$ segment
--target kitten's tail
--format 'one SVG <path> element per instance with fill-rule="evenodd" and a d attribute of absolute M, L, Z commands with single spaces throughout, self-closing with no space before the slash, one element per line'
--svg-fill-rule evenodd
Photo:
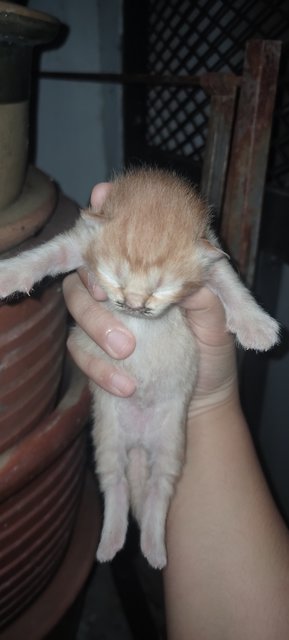
<path fill-rule="evenodd" d="M 141 522 L 142 510 L 145 494 L 146 485 L 149 475 L 147 456 L 145 449 L 141 447 L 131 449 L 129 453 L 128 460 L 127 475 L 130 494 L 130 501 L 132 512 L 138 523 L 140 525 Z"/>

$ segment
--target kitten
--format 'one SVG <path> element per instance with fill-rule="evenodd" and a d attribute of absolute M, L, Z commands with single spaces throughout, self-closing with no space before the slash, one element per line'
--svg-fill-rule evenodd
<path fill-rule="evenodd" d="M 136 336 L 136 350 L 119 365 L 137 380 L 137 391 L 129 398 L 114 397 L 91 383 L 94 419 L 93 435 L 97 470 L 105 502 L 104 521 L 97 557 L 101 562 L 111 560 L 124 544 L 130 505 L 140 527 L 140 541 L 142 552 L 154 568 L 162 568 L 166 565 L 165 526 L 169 502 L 182 469 L 185 447 L 185 423 L 188 404 L 195 386 L 198 367 L 198 354 L 195 340 L 187 325 L 185 313 L 177 303 L 200 286 L 205 285 L 218 295 L 225 309 L 227 328 L 236 335 L 238 341 L 246 349 L 267 350 L 278 341 L 278 324 L 260 308 L 236 275 L 218 244 L 212 231 L 207 207 L 188 183 L 167 172 L 147 169 L 131 171 L 115 179 L 112 184 L 102 183 L 94 188 L 91 200 L 92 207 L 81 212 L 81 217 L 73 229 L 38 248 L 0 263 L 0 297 L 4 298 L 15 291 L 29 292 L 35 282 L 47 275 L 54 275 L 84 266 L 103 288 L 109 298 L 105 303 Z M 80 328 L 75 327 L 75 336 L 84 351 L 108 358 Z"/>

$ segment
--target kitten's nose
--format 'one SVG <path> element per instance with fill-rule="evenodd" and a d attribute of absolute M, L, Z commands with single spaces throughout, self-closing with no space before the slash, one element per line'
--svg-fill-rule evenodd
<path fill-rule="evenodd" d="M 145 298 L 143 294 L 129 292 L 125 294 L 125 302 L 127 305 L 133 309 L 139 309 L 143 307 L 144 307 L 145 302 Z"/>

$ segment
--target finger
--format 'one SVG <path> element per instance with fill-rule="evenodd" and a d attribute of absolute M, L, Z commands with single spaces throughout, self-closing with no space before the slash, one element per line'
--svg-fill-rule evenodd
<path fill-rule="evenodd" d="M 99 211 L 102 207 L 108 195 L 112 188 L 112 184 L 107 182 L 102 182 L 104 183 L 99 183 L 94 186 L 92 190 L 90 200 L 92 209 L 95 211 Z"/>
<path fill-rule="evenodd" d="M 101 301 L 107 299 L 107 295 L 100 286 L 97 281 L 96 278 L 83 267 L 78 269 L 78 274 L 81 280 L 90 293 L 96 300 Z"/>
<path fill-rule="evenodd" d="M 231 340 L 226 329 L 226 320 L 224 308 L 219 298 L 207 288 L 203 287 L 188 297 L 182 303 L 182 307 L 186 308 L 188 323 L 195 335 L 199 338 L 201 342 L 205 342 L 208 344 L 224 344 Z"/>
<path fill-rule="evenodd" d="M 84 372 L 86 376 L 103 389 L 117 396 L 126 397 L 132 395 L 136 388 L 136 384 L 134 380 L 126 375 L 120 370 L 104 360 L 90 355 L 83 351 L 75 341 L 72 333 L 67 340 L 67 347 L 78 367 Z"/>
<path fill-rule="evenodd" d="M 219 300 L 216 295 L 212 293 L 212 291 L 205 287 L 201 287 L 194 292 L 188 296 L 182 301 L 181 306 L 187 309 L 198 311 L 206 311 L 212 309 L 217 305 L 221 304 Z"/>
<path fill-rule="evenodd" d="M 63 286 L 63 291 L 66 304 L 69 311 L 76 322 L 91 338 L 97 344 L 109 355 L 117 359 L 122 359 L 128 357 L 133 351 L 135 347 L 135 338 L 118 319 L 100 303 L 92 298 L 77 274 L 71 274 L 64 279 Z"/>

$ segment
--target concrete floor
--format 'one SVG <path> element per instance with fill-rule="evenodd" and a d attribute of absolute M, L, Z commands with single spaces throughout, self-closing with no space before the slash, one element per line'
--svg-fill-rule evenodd
<path fill-rule="evenodd" d="M 94 569 L 90 579 L 85 598 L 79 627 L 76 640 L 133 640 L 116 588 L 113 579 L 110 566 L 109 564 L 103 564 Z"/>
<path fill-rule="evenodd" d="M 81 616 L 77 634 L 75 640 L 165 640 L 165 628 L 162 583 L 161 572 L 153 570 L 141 554 L 138 547 L 139 543 L 136 528 L 132 527 L 124 550 L 119 553 L 111 564 L 96 564 L 88 583 L 81 609 Z"/>

